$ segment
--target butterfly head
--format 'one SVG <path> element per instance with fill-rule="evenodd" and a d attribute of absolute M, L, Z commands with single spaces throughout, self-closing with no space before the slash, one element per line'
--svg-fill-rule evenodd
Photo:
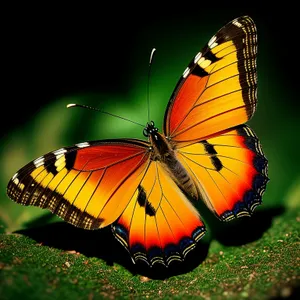
<path fill-rule="evenodd" d="M 150 123 L 149 121 L 143 131 L 143 135 L 146 137 L 150 137 L 149 136 L 158 132 L 158 128 L 154 126 L 156 125 L 154 123 L 152 120 Z"/>

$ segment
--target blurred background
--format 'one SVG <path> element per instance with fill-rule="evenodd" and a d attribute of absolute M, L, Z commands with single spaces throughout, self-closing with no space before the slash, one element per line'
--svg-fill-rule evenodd
<path fill-rule="evenodd" d="M 300 190 L 299 153 L 300 139 L 298 82 L 299 78 L 298 69 L 299 61 L 297 47 L 298 39 L 297 10 L 285 0 L 281 6 L 262 4 L 255 0 L 238 6 L 207 1 L 188 2 L 170 5 L 152 2 L 134 4 L 105 3 L 96 7 L 23 6 L 6 11 L 2 40 L 2 90 L 0 136 L 0 160 L 2 168 L 0 175 L 0 217 L 8 232 L 22 228 L 34 216 L 45 214 L 41 209 L 33 207 L 23 207 L 12 202 L 6 195 L 6 185 L 13 174 L 29 161 L 58 148 L 89 140 L 125 137 L 143 138 L 141 127 L 94 111 L 75 108 L 66 110 L 67 103 L 77 103 L 94 106 L 143 124 L 147 123 L 147 79 L 149 55 L 154 46 L 157 50 L 153 63 L 150 85 L 150 117 L 161 130 L 165 109 L 174 87 L 190 60 L 223 25 L 241 15 L 249 15 L 255 20 L 258 30 L 258 108 L 254 117 L 249 123 L 260 139 L 269 164 L 269 183 L 260 209 L 279 206 L 299 208 Z"/>

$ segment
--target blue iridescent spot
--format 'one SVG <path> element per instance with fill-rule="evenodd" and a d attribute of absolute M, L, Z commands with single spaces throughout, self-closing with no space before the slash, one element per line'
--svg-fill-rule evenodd
<path fill-rule="evenodd" d="M 245 203 L 241 202 L 237 202 L 239 203 L 236 203 L 233 209 L 233 212 L 235 216 L 240 212 L 243 211 L 247 210 L 246 205 L 245 207 Z"/>
<path fill-rule="evenodd" d="M 254 166 L 257 171 L 261 173 L 265 168 L 266 166 L 266 159 L 258 155 L 254 158 L 253 162 Z"/>
<path fill-rule="evenodd" d="M 252 206 L 253 202 L 257 202 L 255 201 L 257 196 L 257 194 L 252 190 L 248 190 L 250 191 L 247 191 L 244 195 L 243 199 L 245 203 L 246 203 L 248 208 Z"/>
<path fill-rule="evenodd" d="M 160 248 L 156 246 L 152 247 L 148 250 L 148 257 L 150 262 L 153 258 L 158 257 L 163 257 L 163 253 L 161 249 L 162 248 Z"/>
<path fill-rule="evenodd" d="M 166 257 L 168 257 L 174 255 L 178 255 L 179 251 L 178 246 L 177 246 L 174 244 L 169 244 L 165 246 L 164 250 Z"/>
<path fill-rule="evenodd" d="M 133 253 L 144 253 L 145 255 L 146 251 L 145 247 L 138 243 L 136 244 L 134 244 L 131 248 Z"/>
<path fill-rule="evenodd" d="M 256 153 L 257 153 L 256 147 L 257 143 L 257 139 L 252 137 L 246 136 L 244 136 L 244 143 L 248 149 L 249 148 L 252 151 Z"/>
<path fill-rule="evenodd" d="M 195 242 L 190 238 L 188 237 L 185 237 L 181 239 L 179 244 L 180 252 L 182 252 L 187 248 Z"/>
<path fill-rule="evenodd" d="M 192 233 L 192 238 L 195 239 L 200 235 L 202 235 L 206 231 L 204 226 L 200 227 L 197 227 Z"/>
<path fill-rule="evenodd" d="M 228 218 L 233 215 L 233 212 L 228 210 L 229 211 L 225 211 L 221 216 L 220 214 L 221 219 L 223 219 L 223 220 Z"/>
<path fill-rule="evenodd" d="M 267 181 L 266 177 L 260 174 L 257 174 L 254 178 L 253 182 L 253 186 L 255 190 L 259 190 L 265 185 Z"/>
<path fill-rule="evenodd" d="M 121 236 L 121 238 L 125 240 L 128 244 L 128 230 L 123 226 L 119 224 L 115 224 L 114 226 L 114 230 L 117 235 Z"/>

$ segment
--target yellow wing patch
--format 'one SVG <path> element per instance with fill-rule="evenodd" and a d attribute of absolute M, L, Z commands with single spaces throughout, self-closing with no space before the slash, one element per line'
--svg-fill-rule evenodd
<path fill-rule="evenodd" d="M 267 161 L 261 149 L 260 143 L 252 130 L 244 125 L 242 125 L 225 131 L 222 135 L 180 148 L 177 152 L 179 160 L 189 172 L 197 186 L 200 196 L 205 202 L 208 207 L 222 220 L 229 220 L 233 218 L 251 214 L 256 206 L 261 203 L 261 198 L 268 180 L 267 173 Z"/>
<path fill-rule="evenodd" d="M 149 156 L 147 152 L 148 148 L 136 142 L 126 144 L 115 141 L 115 144 L 97 143 L 96 149 L 77 147 L 65 148 L 55 151 L 35 160 L 24 167 L 16 174 L 8 184 L 7 193 L 14 200 L 24 205 L 33 205 L 48 209 L 73 225 L 89 229 L 104 227 L 115 221 L 120 215 L 132 197 L 146 169 Z M 102 154 L 111 153 L 105 161 L 98 161 Z M 73 168 L 79 165 L 83 169 Z"/>
<path fill-rule="evenodd" d="M 182 192 L 164 169 L 161 163 L 153 161 L 150 165 L 136 192 L 121 216 L 113 226 L 114 233 L 117 238 L 128 250 L 135 261 L 141 260 L 152 265 L 158 262 L 167 265 L 172 261 L 177 260 L 182 261 L 187 253 L 196 246 L 196 242 L 204 235 L 205 229 L 198 212 Z"/>
<path fill-rule="evenodd" d="M 242 124 L 249 120 L 255 111 L 257 99 L 256 90 L 257 85 L 256 62 L 257 47 L 256 30 L 254 23 L 249 17 L 243 17 L 229 23 L 220 30 L 216 34 L 196 57 L 192 60 L 179 81 L 171 97 L 165 117 L 164 131 L 167 136 L 181 147 L 187 144 L 211 137 L 211 136 L 229 128 Z"/>

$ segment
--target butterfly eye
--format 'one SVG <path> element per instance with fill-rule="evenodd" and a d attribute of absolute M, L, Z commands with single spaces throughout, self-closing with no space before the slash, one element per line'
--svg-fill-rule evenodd
<path fill-rule="evenodd" d="M 154 122 L 152 121 L 150 122 L 151 126 L 154 126 Z"/>
<path fill-rule="evenodd" d="M 144 127 L 143 134 L 146 138 L 147 137 L 149 136 L 148 130 L 145 128 Z"/>

